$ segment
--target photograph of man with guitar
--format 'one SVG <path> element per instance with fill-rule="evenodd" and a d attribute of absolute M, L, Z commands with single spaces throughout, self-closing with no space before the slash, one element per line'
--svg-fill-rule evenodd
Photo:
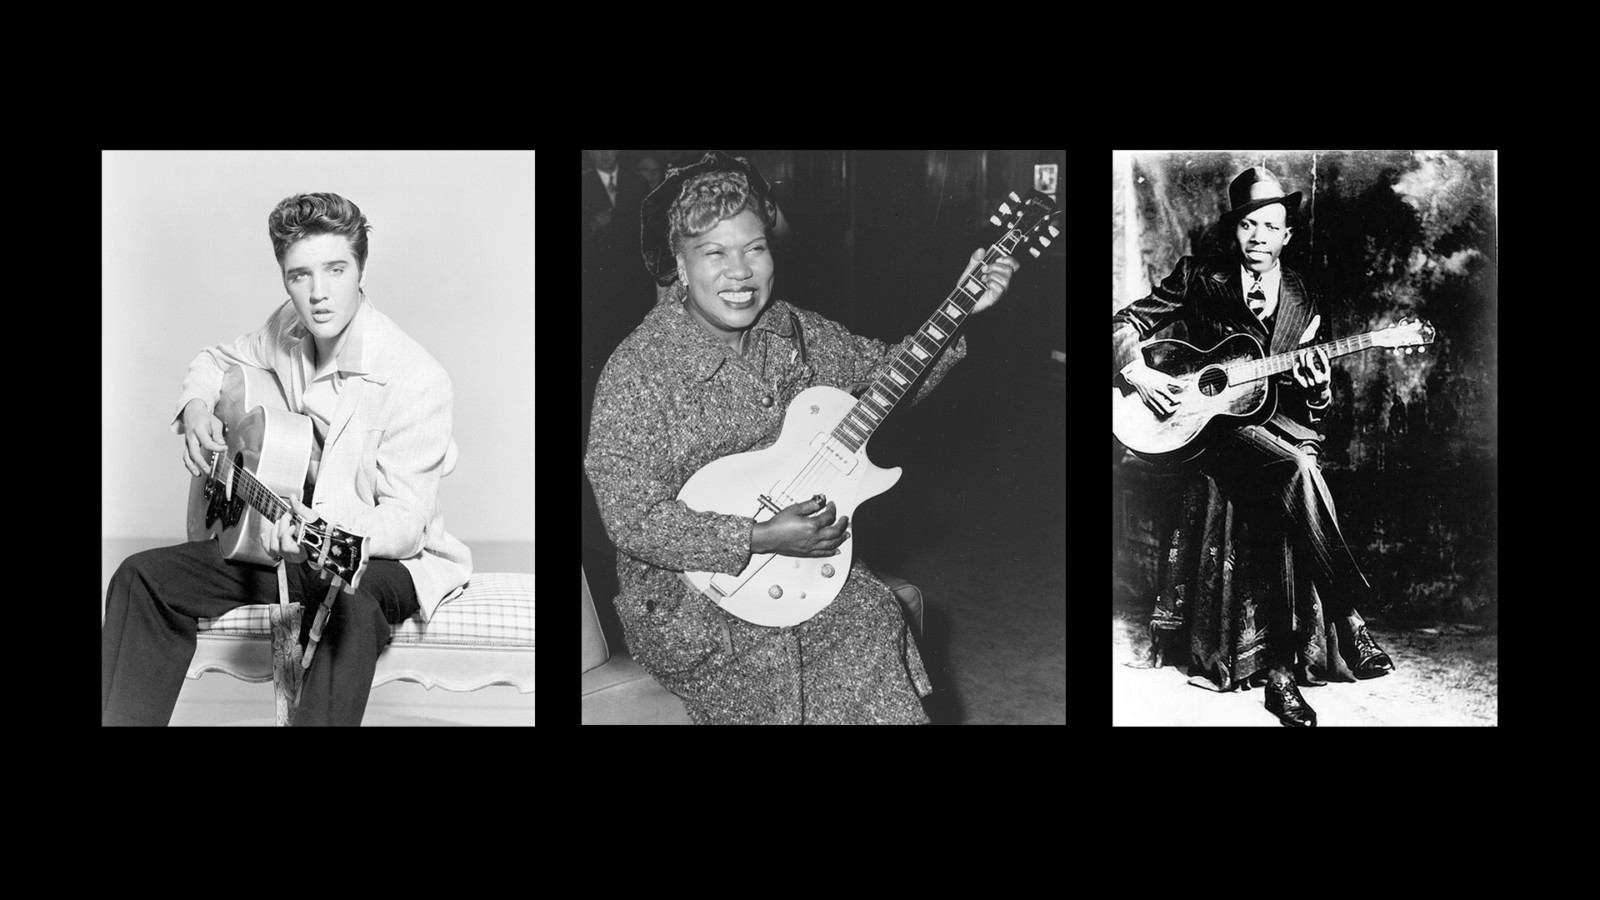
<path fill-rule="evenodd" d="M 859 504 L 896 484 L 902 470 L 879 468 L 867 456 L 866 441 L 902 398 L 912 404 L 932 390 L 967 352 L 959 325 L 1000 301 L 1031 242 L 1054 233 L 1052 204 L 1040 193 L 1012 199 L 994 221 L 1005 226 L 1000 240 L 953 263 L 954 289 L 920 328 L 897 345 L 862 337 L 829 319 L 780 298 L 772 239 L 778 212 L 763 175 L 745 158 L 712 150 L 690 165 L 674 169 L 645 201 L 641 217 L 645 265 L 667 294 L 612 354 L 599 381 L 584 466 L 606 531 L 615 548 L 620 592 L 614 603 L 634 659 L 683 703 L 695 724 L 924 724 L 929 720 L 919 700 L 931 690 L 918 645 L 891 590 L 852 553 L 852 515 Z M 865 384 L 858 398 L 842 389 Z"/>
<path fill-rule="evenodd" d="M 1227 547 L 1222 573 L 1240 584 L 1248 561 L 1252 576 L 1266 585 L 1263 596 L 1237 592 L 1246 611 L 1188 604 L 1180 591 L 1160 599 L 1151 632 L 1159 642 L 1161 629 L 1220 627 L 1221 647 L 1208 644 L 1209 632 L 1178 648 L 1169 663 L 1184 663 L 1192 646 L 1196 672 L 1211 676 L 1216 690 L 1265 684 L 1265 708 L 1287 726 L 1314 727 L 1318 717 L 1297 686 L 1381 676 L 1395 670 L 1396 660 L 1373 640 L 1359 611 L 1371 597 L 1370 586 L 1340 529 L 1334 501 L 1319 465 L 1323 417 L 1331 402 L 1331 358 L 1373 347 L 1410 348 L 1428 344 L 1434 336 L 1428 323 L 1413 320 L 1357 337 L 1330 342 L 1332 314 L 1307 279 L 1279 262 L 1285 247 L 1296 239 L 1302 192 L 1288 190 L 1268 168 L 1251 165 L 1231 180 L 1221 229 L 1227 252 L 1214 256 L 1185 256 L 1159 286 L 1113 314 L 1113 434 L 1133 454 L 1155 464 L 1190 464 L 1213 481 L 1256 540 L 1250 546 Z M 1187 340 L 1147 340 L 1158 331 L 1179 321 L 1187 326 Z"/>
<path fill-rule="evenodd" d="M 335 193 L 305 193 L 284 198 L 268 215 L 268 233 L 286 296 L 258 330 L 201 351 L 189 365 L 170 428 L 183 439 L 182 462 L 192 477 L 186 543 L 138 553 L 122 562 L 108 588 L 102 632 L 102 721 L 104 725 L 168 725 L 196 645 L 196 620 L 220 616 L 242 604 L 301 602 L 305 609 L 301 638 L 305 668 L 292 721 L 296 725 L 360 725 L 380 652 L 389 641 L 391 627 L 420 612 L 427 615 L 468 580 L 473 562 L 466 545 L 445 531 L 437 499 L 439 479 L 454 466 L 451 381 L 438 361 L 375 306 L 365 291 L 369 224 L 356 203 Z"/>

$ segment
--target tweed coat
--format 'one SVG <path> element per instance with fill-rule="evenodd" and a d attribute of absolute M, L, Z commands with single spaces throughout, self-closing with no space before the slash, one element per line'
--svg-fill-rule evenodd
<path fill-rule="evenodd" d="M 1204 258 L 1184 257 L 1170 275 L 1147 296 L 1124 307 L 1113 314 L 1113 379 L 1134 358 L 1139 342 L 1174 322 L 1183 321 L 1188 329 L 1187 342 L 1207 350 L 1234 333 L 1250 333 L 1266 347 L 1268 355 L 1294 350 L 1314 318 L 1321 317 L 1316 334 L 1305 343 L 1331 341 L 1331 326 L 1320 295 L 1312 290 L 1300 275 L 1283 265 L 1279 301 L 1271 334 L 1250 310 L 1244 295 L 1239 259 L 1234 254 Z M 1310 394 L 1296 384 L 1287 372 L 1278 376 L 1278 407 L 1269 425 L 1296 443 L 1323 439 L 1318 427 L 1323 411 L 1309 406 Z"/>
<path fill-rule="evenodd" d="M 680 579 L 681 570 L 739 572 L 749 562 L 752 518 L 691 510 L 675 496 L 697 470 L 722 456 L 770 446 L 780 434 L 786 404 L 803 389 L 822 384 L 848 389 L 871 382 L 900 347 L 860 336 L 815 313 L 775 300 L 752 328 L 745 357 L 700 329 L 677 299 L 663 298 L 613 353 L 599 380 L 585 465 L 607 533 L 616 547 L 620 592 L 615 603 L 631 653 L 652 676 L 682 699 L 695 723 L 920 723 L 927 720 L 917 699 L 932 689 L 892 592 L 856 558 L 840 597 L 810 621 L 781 629 L 752 625 L 725 612 Z M 935 363 L 914 400 L 923 397 L 966 352 L 964 337 Z"/>
<path fill-rule="evenodd" d="M 323 448 L 311 508 L 325 520 L 367 535 L 369 557 L 399 560 L 411 575 L 423 617 L 428 620 L 443 601 L 458 594 L 472 572 L 469 548 L 446 531 L 438 495 L 439 480 L 454 467 L 451 383 L 443 367 L 366 298 L 351 327 L 360 326 L 360 352 L 341 351 L 359 359 L 345 364 L 362 372 L 346 378 Z M 196 397 L 215 408 L 227 366 L 236 363 L 274 371 L 296 413 L 305 387 L 302 360 L 313 351 L 313 340 L 300 323 L 291 301 L 285 301 L 260 328 L 229 343 L 204 349 L 193 359 L 184 382 L 172 430 L 179 432 L 183 407 Z"/>

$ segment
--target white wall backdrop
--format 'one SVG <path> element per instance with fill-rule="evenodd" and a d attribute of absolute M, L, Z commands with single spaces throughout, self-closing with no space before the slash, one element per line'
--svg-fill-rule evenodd
<path fill-rule="evenodd" d="M 256 329 L 286 296 L 266 230 L 267 216 L 280 199 L 299 192 L 334 191 L 357 203 L 372 225 L 366 287 L 369 298 L 444 365 L 454 385 L 454 435 L 460 454 L 456 470 L 440 487 L 447 529 L 465 541 L 533 541 L 534 353 L 534 181 L 532 152 L 107 152 L 102 159 L 102 537 L 182 538 L 188 474 L 180 462 L 181 439 L 167 431 L 188 363 L 200 349 Z"/>

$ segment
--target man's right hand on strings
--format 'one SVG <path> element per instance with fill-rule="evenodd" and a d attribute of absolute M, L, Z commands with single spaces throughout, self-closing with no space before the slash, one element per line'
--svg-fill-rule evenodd
<path fill-rule="evenodd" d="M 196 399 L 190 401 L 184 408 L 182 421 L 185 445 L 183 462 L 192 475 L 199 476 L 209 471 L 212 466 L 207 451 L 221 452 L 226 450 L 226 445 L 223 441 L 224 429 L 223 422 L 210 411 L 202 400 Z"/>
<path fill-rule="evenodd" d="M 751 533 L 751 547 L 753 553 L 776 553 L 780 555 L 803 557 L 827 557 L 835 555 L 836 549 L 848 536 L 849 516 L 836 519 L 836 505 L 819 495 L 810 499 L 787 507 L 767 521 L 754 523 Z"/>
<path fill-rule="evenodd" d="M 1176 396 L 1182 392 L 1184 385 L 1161 372 L 1150 367 L 1141 360 L 1136 362 L 1124 374 L 1125 379 L 1137 390 L 1144 403 L 1159 416 L 1169 416 L 1181 404 L 1181 400 Z"/>

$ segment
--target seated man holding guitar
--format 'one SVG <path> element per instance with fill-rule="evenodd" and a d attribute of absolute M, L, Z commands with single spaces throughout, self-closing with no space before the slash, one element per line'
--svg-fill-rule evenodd
<path fill-rule="evenodd" d="M 269 215 L 269 234 L 289 297 L 256 332 L 203 351 L 191 362 L 172 429 L 184 435 L 183 463 L 195 478 L 191 492 L 188 543 L 135 554 L 122 563 L 109 586 L 102 635 L 103 725 L 164 725 L 169 722 L 195 647 L 197 619 L 217 617 L 241 605 L 301 601 L 306 668 L 291 723 L 298 725 L 361 724 L 379 653 L 389 643 L 390 627 L 420 612 L 426 617 L 465 584 L 472 569 L 469 549 L 445 531 L 437 496 L 439 480 L 452 466 L 450 379 L 440 365 L 365 297 L 368 221 L 355 204 L 333 193 L 286 197 Z"/>
<path fill-rule="evenodd" d="M 1280 559 L 1268 602 L 1274 605 L 1264 671 L 1241 674 L 1240 681 L 1266 680 L 1266 707 L 1288 726 L 1315 726 L 1316 716 L 1299 692 L 1295 680 L 1314 685 L 1331 672 L 1309 671 L 1306 659 L 1297 659 L 1291 627 L 1295 609 L 1292 572 L 1296 563 L 1313 571 L 1331 617 L 1343 617 L 1344 661 L 1355 678 L 1382 675 L 1393 669 L 1393 661 L 1372 639 L 1356 608 L 1371 590 L 1339 530 L 1332 498 L 1317 463 L 1321 437 L 1316 427 L 1331 401 L 1329 356 L 1377 346 L 1399 347 L 1431 340 L 1431 328 L 1409 323 L 1369 335 L 1311 346 L 1330 327 L 1319 297 L 1298 274 L 1279 264 L 1280 253 L 1293 236 L 1292 222 L 1301 194 L 1287 194 L 1269 170 L 1256 166 L 1239 175 L 1230 185 L 1231 208 L 1224 221 L 1231 228 L 1237 251 L 1208 260 L 1188 257 L 1150 294 L 1113 315 L 1113 432 L 1132 451 L 1154 462 L 1197 458 L 1201 469 L 1275 532 L 1292 532 L 1293 559 Z M 1188 341 L 1139 342 L 1181 319 L 1188 325 Z M 1333 675 L 1347 677 L 1337 659 L 1332 661 Z"/>
<path fill-rule="evenodd" d="M 996 303 L 1017 267 L 1018 228 L 987 252 L 974 253 L 956 291 L 917 333 L 896 346 L 855 335 L 836 323 L 775 298 L 771 243 L 777 209 L 760 174 L 746 161 L 713 150 L 695 164 L 673 171 L 643 204 L 642 226 L 646 267 L 668 292 L 614 353 L 599 380 L 585 465 L 605 527 L 616 548 L 620 593 L 614 601 L 634 658 L 666 688 L 681 697 L 696 724 L 926 724 L 919 698 L 931 690 L 916 644 L 888 587 L 851 555 L 850 515 L 858 502 L 890 487 L 900 471 L 876 468 L 865 456 L 865 442 L 881 419 L 927 370 L 921 397 L 965 354 L 964 338 L 940 358 L 961 320 Z M 870 384 L 860 400 L 836 388 Z"/>

